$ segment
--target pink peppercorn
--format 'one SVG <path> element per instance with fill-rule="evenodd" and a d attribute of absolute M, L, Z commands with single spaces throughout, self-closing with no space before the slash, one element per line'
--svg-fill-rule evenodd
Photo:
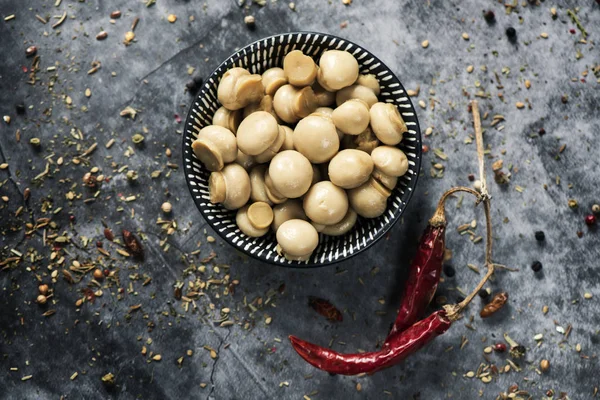
<path fill-rule="evenodd" d="M 597 220 L 596 216 L 592 215 L 594 214 L 590 214 L 585 217 L 585 222 L 588 226 L 592 226 L 596 224 Z"/>

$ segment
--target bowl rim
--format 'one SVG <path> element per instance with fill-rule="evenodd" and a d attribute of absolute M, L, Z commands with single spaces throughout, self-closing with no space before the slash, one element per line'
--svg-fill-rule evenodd
<path fill-rule="evenodd" d="M 280 267 L 298 269 L 309 269 L 325 267 L 340 263 L 351 259 L 369 249 L 383 238 L 395 225 L 404 213 L 412 198 L 419 179 L 422 160 L 422 139 L 420 126 L 415 107 L 408 95 L 406 96 L 414 114 L 418 142 L 415 151 L 418 156 L 415 161 L 415 168 L 416 172 L 413 177 L 412 184 L 408 186 L 410 189 L 405 202 L 406 206 L 400 214 L 383 227 L 379 233 L 368 243 L 362 248 L 346 256 L 334 260 L 315 263 L 280 263 L 270 259 L 263 259 L 252 253 L 241 250 L 227 238 L 225 234 L 214 228 L 207 218 L 205 213 L 191 192 L 191 187 L 189 175 L 192 171 L 185 161 L 186 153 L 186 131 L 195 103 L 200 101 L 206 93 L 206 88 L 211 77 L 215 76 L 219 70 L 224 69 L 229 60 L 237 54 L 245 51 L 260 42 L 288 35 L 318 35 L 347 42 L 356 46 L 367 52 L 396 78 L 401 89 L 406 93 L 406 89 L 394 71 L 390 68 L 378 57 L 365 47 L 350 40 L 333 34 L 313 31 L 294 31 L 274 34 L 260 38 L 241 47 L 231 53 L 205 78 L 203 83 L 190 105 L 184 123 L 184 128 L 182 136 L 182 163 L 187 187 L 194 203 L 207 224 L 217 233 L 220 238 L 226 242 L 237 252 L 243 254 L 263 263 L 274 265 Z"/>

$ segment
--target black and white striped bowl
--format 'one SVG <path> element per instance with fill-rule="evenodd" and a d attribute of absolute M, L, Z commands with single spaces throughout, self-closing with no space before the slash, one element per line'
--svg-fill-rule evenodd
<path fill-rule="evenodd" d="M 332 35 L 312 32 L 296 32 L 277 35 L 262 39 L 248 45 L 236 52 L 224 61 L 206 80 L 192 105 L 185 122 L 183 142 L 183 167 L 187 183 L 195 204 L 210 226 L 227 242 L 243 253 L 262 261 L 283 266 L 300 267 L 316 267 L 343 261 L 367 249 L 382 237 L 402 215 L 411 197 L 417 182 L 421 159 L 421 141 L 420 130 L 415 110 L 404 88 L 392 71 L 370 52 L 349 41 Z M 219 205 L 210 204 L 208 182 L 210 173 L 194 155 L 191 145 L 200 129 L 211 124 L 213 114 L 220 106 L 217 99 L 217 86 L 223 74 L 232 67 L 243 67 L 254 73 L 260 74 L 270 67 L 282 67 L 284 55 L 297 48 L 317 61 L 324 50 L 335 49 L 349 51 L 358 61 L 361 73 L 375 74 L 381 85 L 380 101 L 392 103 L 397 106 L 408 128 L 407 132 L 398 147 L 404 151 L 409 161 L 409 169 L 406 175 L 400 178 L 388 201 L 387 211 L 381 216 L 374 219 L 359 218 L 354 228 L 344 236 L 332 237 L 320 234 L 319 245 L 307 262 L 294 262 L 287 260 L 276 252 L 276 241 L 273 232 L 261 238 L 251 238 L 241 232 L 235 222 L 236 212 L 227 210 Z"/>

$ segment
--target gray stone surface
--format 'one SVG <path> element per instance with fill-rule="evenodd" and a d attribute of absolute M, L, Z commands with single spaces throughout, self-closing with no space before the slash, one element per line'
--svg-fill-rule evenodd
<path fill-rule="evenodd" d="M 10 166 L 0 172 L 0 194 L 10 200 L 0 202 L 1 260 L 13 255 L 11 248 L 29 256 L 0 270 L 0 399 L 92 398 L 214 399 L 273 398 L 282 399 L 381 398 L 494 398 L 515 383 L 539 399 L 550 389 L 574 399 L 591 398 L 600 381 L 598 356 L 600 289 L 598 231 L 583 224 L 592 204 L 600 202 L 598 150 L 598 52 L 593 41 L 600 23 L 600 5 L 583 1 L 577 16 L 590 35 L 586 44 L 566 11 L 574 2 L 544 2 L 538 7 L 522 1 L 509 16 L 499 2 L 354 1 L 348 8 L 339 1 L 297 1 L 295 13 L 282 0 L 245 11 L 233 1 L 158 1 L 148 9 L 143 2 L 65 0 L 56 8 L 53 1 L 28 2 L 5 0 L 0 4 L 2 18 L 15 13 L 13 21 L 0 20 L 0 113 L 12 119 L 0 126 L 0 158 Z M 185 116 L 192 97 L 184 91 L 188 66 L 204 77 L 235 49 L 267 35 L 296 30 L 313 30 L 338 34 L 368 48 L 394 70 L 407 88 L 421 90 L 414 102 L 424 101 L 428 108 L 417 107 L 422 129 L 434 128 L 423 144 L 443 150 L 449 159 L 441 161 L 431 150 L 425 155 L 418 189 L 404 216 L 385 240 L 348 262 L 324 269 L 296 270 L 277 268 L 242 257 L 221 241 L 207 243 L 208 229 L 188 194 L 181 168 L 171 171 L 166 162 L 181 165 L 180 143 L 182 126 L 173 115 Z M 285 341 L 289 333 L 343 351 L 370 350 L 383 340 L 393 319 L 416 242 L 441 193 L 453 185 L 468 185 L 467 174 L 476 173 L 475 145 L 464 143 L 473 133 L 467 101 L 480 91 L 489 154 L 488 167 L 493 203 L 495 261 L 520 271 L 499 271 L 488 287 L 511 294 L 507 308 L 484 322 L 478 316 L 481 300 L 476 299 L 462 320 L 431 345 L 398 366 L 369 377 L 329 376 L 305 364 Z M 460 210 L 451 201 L 448 245 L 457 275 L 442 282 L 438 292 L 454 302 L 460 295 L 457 289 L 471 290 L 480 277 L 465 265 L 482 265 L 484 247 L 452 229 L 477 217 L 476 235 L 484 235 L 482 213 L 466 197 Z M 72 286 L 60 277 L 52 284 L 49 269 L 63 255 L 66 264 L 102 261 L 109 269 L 120 268 L 121 287 L 135 289 L 118 300 L 116 284 L 103 288 L 104 295 L 78 309 L 74 305 L 91 276 Z M 197 312 L 185 312 L 173 295 L 173 285 L 189 265 L 199 266 L 212 249 L 218 255 L 198 277 L 223 279 L 226 263 L 231 278 L 240 280 L 233 294 L 223 295 L 224 286 L 213 285 L 197 302 Z M 505 367 L 507 354 L 483 354 L 483 349 L 499 340 L 505 331 L 528 348 L 526 359 L 518 361 L 523 371 L 500 374 L 487 384 L 462 376 L 482 364 Z M 140 263 L 117 255 L 117 246 L 103 239 L 102 220 L 117 233 L 123 227 L 143 235 L 146 258 Z M 24 223 L 50 217 L 58 227 L 45 233 L 71 236 L 72 242 L 52 261 L 50 240 L 44 245 L 42 228 L 26 239 Z M 327 298 L 343 311 L 344 322 L 330 324 L 307 306 L 308 295 Z M 96 165 L 111 180 L 102 185 L 96 203 L 83 203 L 96 192 L 81 185 L 83 174 Z M 169 237 L 156 223 L 162 201 L 171 200 L 178 229 Z M 25 48 L 33 44 L 39 47 L 40 67 L 35 85 L 27 84 Z M 491 180 L 491 163 L 499 159 L 512 168 L 511 182 L 502 188 Z M 38 279 L 50 284 L 55 292 L 46 309 L 36 305 Z M 214 323 L 221 307 L 230 307 L 234 326 L 223 328 Z M 134 44 L 124 47 L 122 39 L 136 16 L 140 18 Z M 96 141 L 99 147 L 78 166 L 71 161 Z M 480 15 L 483 7 L 493 8 L 498 22 L 489 26 Z M 249 31 L 241 21 L 248 11 L 257 17 L 257 30 Z M 99 379 L 108 372 L 115 374 L 117 386 L 108 391 Z M 133 146 L 130 136 L 146 127 L 144 147 Z M 31 188 L 31 198 L 21 215 L 16 216 L 26 186 Z M 140 111 L 135 121 L 118 116 L 127 105 Z M 444 178 L 430 177 L 430 163 L 444 164 Z M 139 172 L 138 183 L 128 184 L 122 165 Z M 517 28 L 517 42 L 511 45 L 503 32 L 508 25 Z M 543 357 L 551 361 L 550 371 L 540 376 L 535 369 Z M 101 257 L 94 246 L 101 239 L 113 259 Z M 31 181 L 48 163 L 50 173 L 38 184 Z M 542 273 L 534 274 L 528 266 L 536 259 L 545 265 Z M 141 352 L 143 345 L 163 360 L 151 362 Z M 539 245 L 532 236 L 536 230 L 545 230 L 547 241 Z M 148 286 L 130 278 L 136 273 L 153 278 Z M 28 106 L 25 116 L 15 114 L 15 104 L 22 101 Z M 124 15 L 111 25 L 108 14 L 118 8 Z M 86 75 L 95 59 L 103 64 L 96 74 Z M 60 27 L 50 27 L 65 10 L 68 17 Z M 38 151 L 28 143 L 33 136 L 43 140 Z M 94 40 L 101 28 L 110 34 L 105 41 Z M 577 199 L 580 208 L 569 209 L 567 199 Z M 171 12 L 179 17 L 173 25 L 165 20 Z M 78 196 L 71 202 L 64 197 L 70 189 Z M 514 105 L 518 101 L 532 105 L 519 111 Z M 71 130 L 83 132 L 83 141 L 70 135 Z M 204 344 L 219 352 L 214 361 Z M 506 117 L 492 128 L 494 114 Z M 568 338 L 556 331 L 572 326 Z M 49 308 L 57 312 L 48 318 L 40 315 Z M 37 14 L 51 21 L 45 25 L 34 18 Z M 158 179 L 149 178 L 155 169 L 163 172 Z M 117 141 L 109 150 L 104 147 L 111 137 Z M 556 7 L 558 19 L 551 19 L 550 7 Z M 539 344 L 532 338 L 540 332 L 545 337 Z M 140 311 L 128 311 L 134 304 L 143 304 Z M 166 253 L 160 241 L 166 239 L 170 246 Z M 81 236 L 93 239 L 85 248 Z M 169 160 L 164 154 L 167 146 L 173 153 Z M 210 272 L 217 262 L 222 272 Z M 254 301 L 256 312 L 245 305 Z M 137 201 L 122 201 L 133 194 Z M 185 357 L 180 369 L 175 360 Z"/>

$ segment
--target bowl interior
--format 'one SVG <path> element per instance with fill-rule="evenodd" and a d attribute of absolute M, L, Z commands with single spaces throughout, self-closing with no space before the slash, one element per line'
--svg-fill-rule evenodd
<path fill-rule="evenodd" d="M 185 124 L 183 143 L 183 155 L 184 171 L 189 189 L 196 205 L 210 226 L 226 241 L 242 252 L 262 261 L 284 266 L 314 267 L 327 265 L 347 259 L 371 246 L 387 232 L 400 217 L 412 195 L 413 190 L 416 185 L 421 159 L 421 137 L 415 110 L 398 78 L 376 56 L 352 42 L 327 34 L 304 32 L 271 36 L 252 43 L 227 58 L 206 80 L 190 109 Z M 380 82 L 381 91 L 379 101 L 392 103 L 398 107 L 408 129 L 398 147 L 404 151 L 409 161 L 409 171 L 400 179 L 388 200 L 386 212 L 380 217 L 373 219 L 359 218 L 353 229 L 343 236 L 329 236 L 320 234 L 319 244 L 309 260 L 302 262 L 289 261 L 277 254 L 275 236 L 272 232 L 260 238 L 251 238 L 241 232 L 235 222 L 236 212 L 227 210 L 221 206 L 210 203 L 208 183 L 210 173 L 194 155 L 191 145 L 200 130 L 212 123 L 212 116 L 220 106 L 217 97 L 217 86 L 223 74 L 232 67 L 244 67 L 252 73 L 260 74 L 270 67 L 282 67 L 284 56 L 295 48 L 314 58 L 317 63 L 322 51 L 334 49 L 349 51 L 357 59 L 361 74 L 374 74 Z"/>

